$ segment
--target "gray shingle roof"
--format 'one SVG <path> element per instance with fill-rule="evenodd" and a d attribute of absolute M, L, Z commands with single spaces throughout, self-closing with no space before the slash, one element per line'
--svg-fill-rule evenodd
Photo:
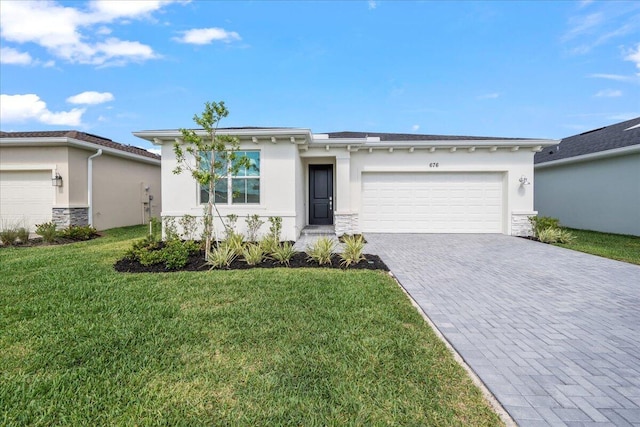
<path fill-rule="evenodd" d="M 535 155 L 534 162 L 536 164 L 604 151 L 640 144 L 640 126 L 633 129 L 628 129 L 640 124 L 640 117 L 633 119 L 601 128 L 589 131 L 563 139 L 560 144 L 548 147 Z"/>
<path fill-rule="evenodd" d="M 432 141 L 455 140 L 527 140 L 524 138 L 486 137 L 480 136 L 462 136 L 440 135 L 411 134 L 393 133 L 362 132 L 343 131 L 339 132 L 332 132 L 328 133 L 330 139 L 353 138 L 379 137 L 381 141 Z"/>
<path fill-rule="evenodd" d="M 5 138 L 71 138 L 123 151 L 158 160 L 160 160 L 160 156 L 138 147 L 123 144 L 115 142 L 110 139 L 87 133 L 74 130 L 64 130 L 62 131 L 38 131 L 16 132 L 0 132 L 0 137 Z"/>

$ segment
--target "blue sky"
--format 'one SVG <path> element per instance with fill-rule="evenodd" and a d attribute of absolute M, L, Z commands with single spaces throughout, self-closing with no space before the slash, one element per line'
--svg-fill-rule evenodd
<path fill-rule="evenodd" d="M 206 101 L 224 100 L 231 113 L 221 126 L 264 126 L 305 127 L 317 133 L 341 130 L 459 135 L 558 138 L 640 116 L 640 2 L 592 1 L 475 2 L 413 1 L 275 1 L 228 2 L 210 1 L 1 1 L 0 6 L 0 108 L 0 127 L 5 131 L 78 129 L 128 144 L 149 147 L 148 143 L 131 135 L 132 131 L 190 127 Z"/>

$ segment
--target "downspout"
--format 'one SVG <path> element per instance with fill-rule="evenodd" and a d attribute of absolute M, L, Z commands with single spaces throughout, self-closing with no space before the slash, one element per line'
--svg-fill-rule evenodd
<path fill-rule="evenodd" d="M 96 153 L 88 158 L 88 175 L 87 179 L 88 195 L 88 225 L 93 227 L 93 202 L 92 197 L 93 175 L 93 159 L 102 155 L 104 150 L 99 149 Z"/>

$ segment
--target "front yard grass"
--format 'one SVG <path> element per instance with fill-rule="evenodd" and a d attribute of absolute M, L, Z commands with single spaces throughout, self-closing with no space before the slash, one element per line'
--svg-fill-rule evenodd
<path fill-rule="evenodd" d="M 575 235 L 576 239 L 572 244 L 555 244 L 559 246 L 612 259 L 640 265 L 640 237 L 635 236 L 615 234 L 584 230 L 565 228 Z"/>
<path fill-rule="evenodd" d="M 0 255 L 0 425 L 480 425 L 502 424 L 471 381 L 389 276 L 380 272 L 313 269 L 284 269 L 137 274 L 116 273 L 112 267 L 133 241 L 144 234 L 143 226 L 110 230 L 101 239 L 64 246 L 2 249 Z"/>

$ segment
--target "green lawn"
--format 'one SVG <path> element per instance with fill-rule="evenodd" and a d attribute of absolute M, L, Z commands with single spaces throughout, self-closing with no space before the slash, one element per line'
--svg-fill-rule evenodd
<path fill-rule="evenodd" d="M 556 244 L 559 246 L 620 261 L 623 261 L 640 265 L 640 237 L 627 235 L 604 233 L 593 231 L 566 228 L 576 237 L 576 241 L 569 245 L 563 244 Z"/>
<path fill-rule="evenodd" d="M 313 269 L 274 269 L 133 275 L 116 273 L 111 266 L 144 230 L 143 226 L 111 230 L 104 238 L 65 246 L 0 249 L 0 425 L 484 425 L 500 425 L 500 421 L 483 400 L 480 393 L 388 275 L 380 272 Z"/>

